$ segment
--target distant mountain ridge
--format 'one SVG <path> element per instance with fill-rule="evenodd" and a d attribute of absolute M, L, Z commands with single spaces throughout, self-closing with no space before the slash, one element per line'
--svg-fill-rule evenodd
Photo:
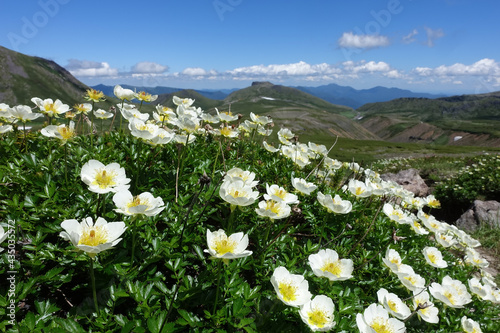
<path fill-rule="evenodd" d="M 388 88 L 379 86 L 368 89 L 358 90 L 348 86 L 342 86 L 335 84 L 329 84 L 315 87 L 303 86 L 288 86 L 322 99 L 330 103 L 337 105 L 342 105 L 356 109 L 367 103 L 384 102 L 399 98 L 436 98 L 445 97 L 448 95 L 424 93 L 418 93 L 407 90 L 396 88 Z M 160 86 L 152 87 L 147 87 L 135 86 L 123 84 L 122 87 L 129 89 L 140 91 L 146 91 L 152 94 L 168 94 L 186 89 Z M 217 100 L 222 100 L 232 93 L 239 90 L 235 88 L 233 89 L 203 89 L 201 90 L 191 89 L 206 97 Z M 100 90 L 109 96 L 113 96 L 113 90 L 114 86 L 100 84 L 92 87 L 92 88 Z"/>
<path fill-rule="evenodd" d="M 295 88 L 323 99 L 333 104 L 345 105 L 356 109 L 368 103 L 383 102 L 405 97 L 408 98 L 431 98 L 429 99 L 444 97 L 448 95 L 424 93 L 418 93 L 407 90 L 396 88 L 390 88 L 378 86 L 368 89 L 364 89 L 358 90 L 348 86 L 341 86 L 333 83 L 331 84 L 314 87 L 297 86 Z"/>
<path fill-rule="evenodd" d="M 180 91 L 186 90 L 188 89 L 170 87 L 160 86 L 152 87 L 136 86 L 125 84 L 120 85 L 124 88 L 129 89 L 136 91 L 145 91 L 151 94 L 157 95 L 166 94 L 171 94 Z M 222 100 L 234 91 L 239 90 L 235 88 L 236 89 L 209 89 L 199 90 L 189 89 L 195 91 L 201 95 L 211 99 L 218 100 Z M 100 84 L 91 87 L 93 88 L 102 91 L 105 95 L 110 96 L 114 96 L 114 86 Z"/>

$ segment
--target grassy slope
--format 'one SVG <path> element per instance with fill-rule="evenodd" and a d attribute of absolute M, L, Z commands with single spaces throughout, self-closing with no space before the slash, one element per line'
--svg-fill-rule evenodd
<path fill-rule="evenodd" d="M 387 102 L 367 104 L 357 110 L 364 117 L 361 123 L 366 127 L 383 138 L 390 140 L 399 134 L 413 128 L 419 123 L 423 122 L 435 127 L 436 132 L 433 142 L 440 137 L 447 136 L 447 140 L 441 139 L 442 143 L 448 143 L 451 136 L 459 132 L 469 133 L 475 135 L 485 134 L 489 136 L 483 140 L 494 144 L 500 136 L 500 92 L 487 94 L 455 96 L 437 99 L 415 98 L 402 98 Z M 390 126 L 381 126 L 382 123 L 386 124 Z M 417 134 L 422 135 L 417 131 L 413 131 Z"/>

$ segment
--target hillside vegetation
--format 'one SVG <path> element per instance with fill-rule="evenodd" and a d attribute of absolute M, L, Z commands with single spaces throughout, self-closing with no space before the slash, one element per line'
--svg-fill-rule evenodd
<path fill-rule="evenodd" d="M 82 96 L 89 87 L 79 81 L 75 78 L 66 70 L 54 62 L 43 58 L 27 56 L 17 52 L 12 51 L 0 46 L 0 102 L 12 105 L 24 104 L 32 106 L 31 97 L 59 99 L 71 105 L 80 101 Z"/>
<path fill-rule="evenodd" d="M 367 104 L 358 109 L 360 122 L 363 126 L 383 139 L 395 142 L 422 142 L 442 144 L 490 146 L 500 146 L 500 92 L 486 94 L 455 96 L 435 99 L 417 98 L 402 98 L 387 102 Z"/>

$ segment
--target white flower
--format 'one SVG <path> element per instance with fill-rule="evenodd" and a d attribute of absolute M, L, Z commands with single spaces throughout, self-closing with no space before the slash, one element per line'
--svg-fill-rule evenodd
<path fill-rule="evenodd" d="M 98 119 L 107 119 L 113 117 L 113 113 L 109 112 L 106 111 L 102 109 L 99 109 L 94 111 L 94 116 Z"/>
<path fill-rule="evenodd" d="M 326 157 L 323 162 L 325 167 L 329 170 L 331 171 L 335 171 L 343 167 L 343 163 L 335 159 L 332 159 L 328 157 Z"/>
<path fill-rule="evenodd" d="M 413 292 L 413 298 L 414 310 L 418 309 L 417 313 L 420 318 L 425 321 L 429 323 L 439 323 L 439 318 L 438 314 L 439 312 L 438 307 L 437 309 L 431 301 L 430 303 L 429 292 L 417 290 Z"/>
<path fill-rule="evenodd" d="M 382 258 L 383 263 L 394 273 L 399 273 L 402 265 L 402 260 L 399 253 L 395 250 L 393 249 L 387 248 L 386 253 L 384 258 Z"/>
<path fill-rule="evenodd" d="M 76 135 L 75 130 L 75 123 L 71 120 L 69 126 L 65 125 L 66 124 L 56 125 L 51 125 L 47 126 L 41 130 L 41 134 L 48 137 L 52 137 L 60 139 L 63 143 L 72 138 Z"/>
<path fill-rule="evenodd" d="M 13 131 L 13 126 L 11 125 L 4 125 L 0 124 L 0 134 L 2 134 Z"/>
<path fill-rule="evenodd" d="M 224 181 L 231 181 L 233 182 L 239 180 L 243 181 L 244 184 L 249 186 L 251 187 L 255 187 L 258 183 L 258 181 L 255 181 L 256 174 L 253 172 L 245 170 L 243 170 L 240 168 L 235 167 L 229 170 L 228 170 L 224 178 Z"/>
<path fill-rule="evenodd" d="M 410 216 L 412 221 L 410 224 L 410 226 L 415 233 L 419 235 L 424 235 L 429 234 L 429 231 L 419 223 L 417 218 L 416 218 L 414 214 L 411 214 Z"/>
<path fill-rule="evenodd" d="M 479 323 L 465 316 L 464 315 L 461 319 L 462 329 L 467 333 L 482 333 Z"/>
<path fill-rule="evenodd" d="M 322 249 L 318 253 L 309 255 L 308 260 L 309 260 L 309 264 L 315 275 L 319 277 L 327 277 L 331 281 L 337 281 L 346 280 L 352 278 L 353 266 L 353 261 L 349 259 L 339 259 L 338 253 L 336 251 L 329 249 Z"/>
<path fill-rule="evenodd" d="M 440 204 L 439 200 L 438 200 L 431 194 L 424 198 L 425 203 L 428 207 L 435 208 L 440 208 L 441 204 Z"/>
<path fill-rule="evenodd" d="M 338 214 L 346 214 L 352 211 L 352 203 L 347 200 L 343 200 L 338 194 L 333 197 L 329 194 L 325 196 L 322 192 L 318 192 L 317 197 L 319 203 L 323 206 L 329 211 Z"/>
<path fill-rule="evenodd" d="M 465 304 L 467 304 L 472 301 L 471 296 L 468 292 L 465 286 L 461 282 L 457 280 L 453 280 L 447 275 L 443 280 L 441 284 L 435 282 L 430 285 L 429 290 L 433 297 L 439 300 L 449 306 L 455 308 L 463 308 Z"/>
<path fill-rule="evenodd" d="M 123 100 L 130 101 L 135 98 L 135 94 L 133 90 L 129 89 L 122 88 L 120 85 L 116 85 L 114 88 L 114 95 L 119 99 L 123 101 Z"/>
<path fill-rule="evenodd" d="M 413 291 L 425 289 L 425 279 L 421 276 L 419 274 L 415 273 L 412 267 L 408 265 L 404 265 L 404 266 L 400 268 L 399 272 L 397 273 L 398 277 L 401 282 L 408 290 Z"/>
<path fill-rule="evenodd" d="M 239 206 L 247 206 L 252 204 L 256 201 L 259 196 L 259 191 L 253 191 L 251 186 L 245 184 L 243 181 L 239 180 L 234 181 L 226 180 L 220 187 L 219 194 L 221 198 L 232 205 Z"/>
<path fill-rule="evenodd" d="M 146 140 L 150 140 L 157 136 L 160 129 L 158 125 L 151 123 L 144 123 L 142 120 L 133 118 L 134 119 L 131 119 L 128 126 L 133 136 Z"/>
<path fill-rule="evenodd" d="M 216 107 L 216 111 L 218 115 L 221 122 L 230 122 L 234 121 L 238 119 L 238 115 L 233 115 L 232 112 L 229 111 L 225 112 L 219 112 L 217 108 Z"/>
<path fill-rule="evenodd" d="M 475 277 L 474 277 L 468 280 L 468 282 L 469 288 L 471 292 L 472 293 L 476 295 L 480 298 L 484 300 L 489 300 L 493 301 L 492 296 L 492 288 L 489 284 L 485 284 L 483 285 L 479 279 Z"/>
<path fill-rule="evenodd" d="M 159 197 L 155 198 L 152 194 L 148 192 L 144 192 L 134 197 L 129 190 L 123 189 L 114 194 L 113 201 L 117 207 L 116 212 L 130 216 L 135 215 L 156 216 L 165 208 L 163 200 Z"/>
<path fill-rule="evenodd" d="M 273 185 L 269 186 L 269 184 L 266 184 L 266 189 L 267 193 L 263 195 L 266 200 L 282 201 L 288 204 L 294 204 L 298 203 L 298 197 L 294 194 L 287 192 L 284 188 L 277 185 Z"/>
<path fill-rule="evenodd" d="M 35 97 L 30 100 L 33 101 L 43 114 L 47 114 L 50 117 L 58 117 L 58 115 L 62 114 L 70 110 L 70 107 L 66 104 L 64 104 L 58 99 L 54 102 L 51 98 L 43 100 L 39 98 Z"/>
<path fill-rule="evenodd" d="M 250 112 L 250 117 L 254 123 L 264 126 L 272 122 L 272 119 L 268 116 L 261 116 L 257 115 L 252 112 Z"/>
<path fill-rule="evenodd" d="M 412 220 L 409 217 L 407 213 L 400 209 L 395 209 L 392 204 L 386 203 L 385 203 L 382 210 L 389 218 L 391 220 L 396 222 L 400 224 L 411 224 Z"/>
<path fill-rule="evenodd" d="M 307 182 L 305 179 L 301 178 L 296 178 L 292 177 L 291 182 L 292 186 L 299 192 L 306 195 L 310 195 L 311 193 L 317 189 L 317 187 L 314 183 L 310 182 Z"/>
<path fill-rule="evenodd" d="M 422 210 L 418 210 L 417 216 L 422 222 L 430 231 L 435 233 L 444 231 L 444 228 L 442 223 L 436 220 L 434 216 L 426 214 Z"/>
<path fill-rule="evenodd" d="M 106 165 L 96 160 L 91 160 L 83 165 L 80 176 L 84 183 L 89 186 L 89 190 L 93 192 L 102 194 L 110 192 L 117 192 L 122 189 L 127 189 L 131 186 L 129 184 L 130 179 L 126 177 L 124 168 L 120 167 L 118 163 L 113 163 Z"/>
<path fill-rule="evenodd" d="M 266 150 L 272 153 L 275 153 L 279 151 L 279 148 L 275 148 L 275 147 L 269 144 L 265 141 L 263 141 L 263 145 Z"/>
<path fill-rule="evenodd" d="M 25 105 L 19 105 L 8 109 L 8 113 L 17 121 L 18 120 L 24 123 L 44 116 L 40 113 L 33 113 L 30 107 Z"/>
<path fill-rule="evenodd" d="M 149 118 L 149 114 L 147 113 L 142 113 L 137 109 L 136 109 L 134 105 L 129 105 L 131 104 L 124 103 L 123 106 L 119 103 L 118 106 L 122 115 L 126 120 L 131 121 L 133 120 L 131 119 L 137 119 L 142 121 L 143 122 L 147 121 Z"/>
<path fill-rule="evenodd" d="M 237 128 L 233 128 L 232 126 L 228 126 L 226 123 L 225 125 L 221 125 L 220 129 L 215 129 L 213 134 L 229 138 L 234 138 L 238 136 L 239 134 L 239 132 Z"/>
<path fill-rule="evenodd" d="M 472 248 L 467 248 L 465 252 L 466 254 L 463 260 L 467 263 L 480 268 L 485 268 L 489 266 L 489 262 L 481 256 L 479 252 Z"/>
<path fill-rule="evenodd" d="M 411 311 L 407 305 L 394 293 L 389 293 L 386 289 L 382 288 L 377 291 L 377 297 L 379 302 L 390 314 L 399 319 L 403 320 L 411 315 Z"/>
<path fill-rule="evenodd" d="M 176 96 L 173 96 L 173 103 L 178 106 L 181 105 L 186 106 L 184 107 L 189 107 L 193 104 L 195 100 L 194 99 L 186 98 L 180 98 Z"/>
<path fill-rule="evenodd" d="M 365 198 L 371 195 L 372 194 L 370 190 L 366 185 L 365 183 L 355 179 L 350 179 L 350 180 L 347 186 L 348 190 L 355 196 L 359 198 Z"/>
<path fill-rule="evenodd" d="M 367 308 L 366 308 L 363 314 L 359 313 L 357 314 L 356 319 L 357 326 L 360 332 L 361 333 L 386 332 L 404 333 L 406 330 L 404 323 L 394 318 L 389 318 L 389 314 L 385 308 L 378 304 L 372 304 Z"/>
<path fill-rule="evenodd" d="M 220 229 L 212 233 L 208 228 L 207 230 L 207 243 L 208 249 L 204 250 L 204 252 L 209 253 L 212 257 L 222 259 L 234 259 L 250 256 L 253 252 L 245 249 L 248 247 L 248 236 L 242 232 L 232 234 L 228 237 L 224 230 Z"/>
<path fill-rule="evenodd" d="M 271 282 L 276 292 L 279 299 L 289 306 L 297 307 L 301 306 L 310 301 L 312 296 L 308 289 L 308 282 L 303 275 L 291 274 L 285 267 L 281 266 L 275 269 L 271 278 Z"/>
<path fill-rule="evenodd" d="M 325 332 L 331 330 L 335 325 L 333 311 L 334 313 L 334 304 L 331 298 L 324 295 L 317 295 L 311 300 L 307 302 L 300 308 L 299 312 L 300 316 L 304 323 L 306 323 L 313 332 Z"/>
<path fill-rule="evenodd" d="M 91 217 L 87 217 L 80 223 L 75 219 L 66 220 L 61 223 L 61 227 L 65 230 L 60 233 L 61 237 L 72 242 L 72 243 L 76 248 L 89 254 L 89 256 L 93 257 L 98 253 L 111 248 L 121 241 L 120 237 L 126 229 L 124 222 L 112 222 L 108 223 L 105 219 L 99 217 L 94 225 L 93 221 Z"/>
<path fill-rule="evenodd" d="M 450 247 L 456 244 L 457 242 L 457 240 L 452 235 L 448 233 L 436 232 L 435 235 L 435 239 L 437 243 L 446 248 Z"/>
<path fill-rule="evenodd" d="M 289 140 L 293 139 L 295 135 L 289 129 L 285 128 L 281 128 L 278 132 L 278 138 L 280 142 L 284 145 L 290 145 L 292 144 Z"/>
<path fill-rule="evenodd" d="M 258 208 L 255 210 L 258 215 L 263 217 L 267 217 L 271 219 L 282 219 L 290 216 L 291 211 L 291 207 L 287 203 L 283 201 L 277 201 L 270 199 L 271 200 L 263 201 L 259 202 Z"/>
<path fill-rule="evenodd" d="M 272 134 L 273 130 L 271 129 L 267 129 L 261 125 L 258 125 L 257 130 L 257 134 L 258 134 L 262 136 L 270 136 Z"/>
<path fill-rule="evenodd" d="M 444 268 L 448 267 L 448 266 L 447 262 L 443 260 L 443 258 L 442 254 L 437 248 L 433 247 L 424 247 L 423 251 L 422 252 L 427 263 L 432 266 L 438 268 Z"/>

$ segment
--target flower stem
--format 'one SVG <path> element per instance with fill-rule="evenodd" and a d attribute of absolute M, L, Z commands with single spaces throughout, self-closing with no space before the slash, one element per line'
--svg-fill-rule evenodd
<path fill-rule="evenodd" d="M 215 300 L 214 305 L 212 316 L 216 316 L 215 315 L 217 308 L 218 300 L 220 292 L 220 288 L 221 272 L 221 264 L 222 264 L 221 260 L 218 260 L 218 264 L 217 268 L 218 274 L 216 290 L 216 296 Z"/>
<path fill-rule="evenodd" d="M 65 167 L 64 171 L 65 175 L 65 185 L 67 188 L 68 184 L 67 169 L 68 169 L 67 154 L 67 143 L 65 143 L 64 146 L 65 163 Z"/>
<path fill-rule="evenodd" d="M 93 298 L 95 309 L 96 313 L 98 313 L 98 305 L 96 291 L 95 278 L 93 264 L 94 259 L 91 256 L 90 259 L 90 271 L 92 288 Z"/>
<path fill-rule="evenodd" d="M 133 216 L 132 219 L 132 241 L 132 249 L 130 265 L 132 266 L 134 261 L 135 253 L 136 235 L 137 228 L 136 227 L 137 216 Z"/>

